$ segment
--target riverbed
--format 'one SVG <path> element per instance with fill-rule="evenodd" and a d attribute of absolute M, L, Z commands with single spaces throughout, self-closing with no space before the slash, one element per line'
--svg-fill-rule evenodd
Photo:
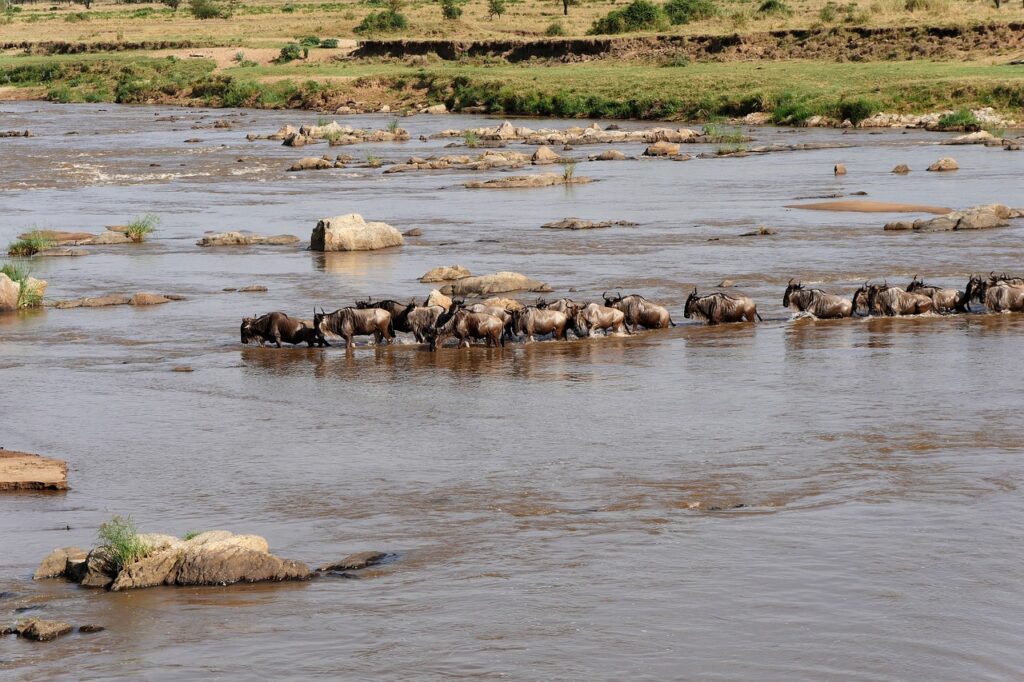
<path fill-rule="evenodd" d="M 995 202 L 1024 207 L 1024 154 L 979 146 L 940 146 L 949 134 L 903 131 L 748 128 L 755 144 L 841 143 L 849 147 L 717 159 L 585 161 L 608 145 L 567 150 L 592 184 L 521 190 L 471 190 L 462 183 L 503 173 L 457 170 L 393 174 L 362 167 L 289 173 L 293 161 L 327 152 L 399 163 L 411 156 L 467 152 L 450 138 L 419 140 L 443 129 L 500 124 L 500 119 L 451 115 L 402 118 L 410 142 L 296 149 L 244 137 L 318 119 L 314 113 L 0 102 L 0 130 L 31 128 L 36 137 L 0 139 L 0 244 L 33 227 L 95 232 L 147 212 L 160 216 L 159 229 L 142 245 L 89 247 L 89 256 L 33 260 L 53 299 L 142 291 L 181 294 L 187 299 L 149 308 L 50 309 L 0 317 L 0 446 L 67 459 L 70 492 L 0 496 L 1 625 L 27 615 L 103 624 L 108 630 L 43 644 L 0 638 L 0 672 L 9 679 L 623 679 L 781 680 L 1012 679 L 1024 671 L 1024 587 L 1019 577 L 1024 510 L 1019 358 L 1024 315 L 926 316 L 914 319 L 794 320 L 780 302 L 790 277 L 847 295 L 867 279 L 963 286 L 972 272 L 1022 272 L 1023 220 L 996 230 L 923 234 L 881 231 L 897 214 L 804 211 L 784 206 L 831 196 L 960 208 Z M 409 341 L 386 347 L 271 349 L 239 345 L 240 318 L 277 309 L 303 318 L 368 296 L 423 299 L 432 287 L 416 280 L 431 267 L 458 263 L 479 274 L 512 269 L 549 283 L 557 296 L 596 300 L 605 289 L 637 292 L 668 306 L 679 327 L 635 336 L 431 352 Z M 265 535 L 276 554 L 317 564 L 363 549 L 395 552 L 398 559 L 356 580 L 215 588 L 158 588 L 116 595 L 30 579 L 39 560 L 53 547 L 92 544 L 97 526 L 115 514 L 131 514 L 143 531 L 176 533 L 216 528 Z M 206 231 L 243 230 L 308 237 L 318 218 L 354 212 L 421 234 L 401 248 L 372 253 L 318 254 L 296 247 L 199 248 L 194 242 Z M 712 291 L 724 278 L 755 300 L 765 323 L 707 328 L 683 317 L 682 305 L 691 289 Z M 574 232 L 540 229 L 541 224 L 571 216 L 639 225 Z M 943 155 L 957 158 L 961 171 L 929 174 L 923 168 Z M 390 116 L 345 116 L 343 123 L 383 129 Z M 590 121 L 517 121 L 557 129 Z M 254 282 L 269 287 L 266 293 L 225 292 Z M 688 153 L 714 152 L 716 145 L 683 145 Z M 634 157 L 645 145 L 612 145 Z M 914 169 L 906 177 L 889 173 L 902 162 Z M 763 225 L 775 235 L 741 237 Z M 39 605 L 14 614 L 27 597 Z"/>

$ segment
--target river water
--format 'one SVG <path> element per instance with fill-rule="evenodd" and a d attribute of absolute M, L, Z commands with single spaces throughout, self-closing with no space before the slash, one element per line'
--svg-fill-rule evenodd
<path fill-rule="evenodd" d="M 32 128 L 37 137 L 0 140 L 0 243 L 31 227 L 94 231 L 149 211 L 161 216 L 160 228 L 144 246 L 91 247 L 88 257 L 35 260 L 51 299 L 145 290 L 185 295 L 188 300 L 155 307 L 52 310 L 0 318 L 0 446 L 68 459 L 70 492 L 0 497 L 0 581 L 2 626 L 26 614 L 103 624 L 107 631 L 44 644 L 0 638 L 0 675 L 6 679 L 635 679 L 776 680 L 1019 679 L 1024 673 L 1024 586 L 1020 578 L 1024 521 L 1020 354 L 1024 315 L 986 315 L 837 321 L 791 320 L 780 299 L 790 276 L 847 294 L 867 278 L 963 285 L 971 271 L 1020 270 L 1023 224 L 978 233 L 882 233 L 891 214 L 826 213 L 783 208 L 801 198 L 864 191 L 868 199 L 961 207 L 993 202 L 1024 206 L 1024 155 L 979 147 L 939 147 L 943 135 L 920 132 L 751 129 L 755 144 L 821 142 L 855 146 L 737 158 L 580 163 L 575 172 L 594 184 L 529 190 L 467 190 L 462 182 L 500 174 L 463 171 L 393 174 L 362 168 L 287 174 L 291 161 L 327 150 L 245 141 L 245 133 L 316 121 L 316 114 L 31 103 L 0 103 L 0 130 Z M 584 300 L 616 286 L 667 303 L 680 327 L 632 336 L 430 353 L 408 342 L 384 348 L 258 349 L 238 345 L 239 318 L 272 309 L 308 317 L 316 304 L 331 310 L 364 296 L 423 297 L 430 288 L 415 279 L 429 268 L 458 262 L 476 273 L 518 270 Z M 356 580 L 326 579 L 298 584 L 104 593 L 29 577 L 52 547 L 92 544 L 97 526 L 115 514 L 131 514 L 144 531 L 173 533 L 216 528 L 265 535 L 275 553 L 315 564 L 368 548 L 395 552 L 397 560 Z M 424 233 L 401 249 L 361 254 L 315 254 L 293 246 L 202 250 L 193 244 L 204 231 L 238 229 L 307 236 L 318 218 L 351 212 Z M 765 323 L 705 328 L 683 319 L 682 304 L 691 288 L 712 289 L 725 277 L 757 301 Z M 493 119 L 419 116 L 402 120 L 413 141 L 330 149 L 390 161 L 445 152 L 449 140 L 417 140 L 441 129 L 496 124 Z M 636 221 L 639 227 L 577 232 L 540 230 L 540 224 L 566 217 Z M 957 173 L 925 173 L 924 166 L 947 154 L 959 160 Z M 383 128 L 387 116 L 361 116 L 344 122 Z M 252 283 L 270 287 L 264 295 L 221 291 Z M 738 237 L 761 224 L 776 230 L 774 237 Z M 191 128 L 223 118 L 236 122 L 233 129 Z M 578 122 L 530 121 L 530 127 L 564 127 Z M 915 169 L 904 178 L 888 173 L 899 162 Z M 564 152 L 582 159 L 605 147 Z M 643 145 L 615 146 L 636 155 Z"/>

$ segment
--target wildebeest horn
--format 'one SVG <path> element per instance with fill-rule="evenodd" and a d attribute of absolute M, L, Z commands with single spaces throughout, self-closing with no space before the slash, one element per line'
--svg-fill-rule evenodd
<path fill-rule="evenodd" d="M 793 278 L 790 278 L 788 284 L 788 285 L 792 285 L 793 283 Z"/>

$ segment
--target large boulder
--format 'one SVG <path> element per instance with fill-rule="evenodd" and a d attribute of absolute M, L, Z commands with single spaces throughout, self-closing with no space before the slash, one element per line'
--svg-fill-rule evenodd
<path fill-rule="evenodd" d="M 248 536 L 236 536 L 227 539 L 196 546 L 186 545 L 174 577 L 173 584 L 182 585 L 221 585 L 245 582 L 304 580 L 312 576 L 308 566 L 300 562 L 286 560 L 253 547 L 254 543 L 244 541 Z"/>
<path fill-rule="evenodd" d="M 430 292 L 426 301 L 426 306 L 441 306 L 446 310 L 450 309 L 452 302 L 451 298 L 443 294 L 439 290 L 435 289 Z"/>
<path fill-rule="evenodd" d="M 613 149 L 604 151 L 596 155 L 590 157 L 591 160 L 598 161 L 604 161 L 625 160 L 627 157 L 623 152 Z"/>
<path fill-rule="evenodd" d="M 534 153 L 531 160 L 533 165 L 545 165 L 557 163 L 561 161 L 561 157 L 553 151 L 547 146 L 541 145 Z"/>
<path fill-rule="evenodd" d="M 920 219 L 913 222 L 905 221 L 896 221 L 885 224 L 884 229 L 888 231 L 901 230 L 912 230 L 926 232 L 957 231 L 985 229 L 1006 226 L 1015 215 L 1013 210 L 1003 204 L 992 204 L 973 207 L 959 211 L 955 211 L 930 219 Z"/>
<path fill-rule="evenodd" d="M 644 156 L 654 157 L 677 156 L 680 152 L 680 144 L 663 141 L 659 141 L 647 147 L 643 153 Z"/>
<path fill-rule="evenodd" d="M 952 157 L 943 157 L 929 166 L 925 170 L 934 172 L 953 171 L 960 169 L 957 163 Z"/>
<path fill-rule="evenodd" d="M 67 623 L 53 620 L 48 620 L 34 618 L 19 622 L 16 630 L 17 634 L 24 638 L 39 641 L 49 641 L 70 633 L 73 629 L 71 625 Z"/>
<path fill-rule="evenodd" d="M 522 274 L 513 272 L 499 272 L 494 274 L 468 277 L 456 281 L 441 288 L 441 293 L 448 295 L 481 297 L 504 292 L 523 290 L 539 292 L 548 292 L 552 290 L 546 283 L 532 279 Z"/>
<path fill-rule="evenodd" d="M 366 222 L 360 214 L 348 214 L 320 220 L 311 235 L 310 249 L 316 251 L 357 251 L 374 250 L 404 245 L 404 239 L 398 230 L 384 222 Z"/>
<path fill-rule="evenodd" d="M 294 172 L 308 170 L 326 169 L 335 168 L 334 162 L 321 157 L 306 157 L 292 164 L 287 171 Z"/>
<path fill-rule="evenodd" d="M 419 281 L 425 283 L 439 282 L 456 280 L 471 276 L 471 272 L 466 268 L 460 265 L 455 265 L 451 266 L 440 266 L 432 269 L 422 276 Z"/>
<path fill-rule="evenodd" d="M 13 311 L 18 309 L 18 305 L 20 289 L 19 283 L 12 280 L 5 274 L 0 271 L 0 311 Z"/>
<path fill-rule="evenodd" d="M 56 549 L 42 561 L 40 565 L 34 573 L 33 578 L 35 580 L 64 577 L 69 560 L 81 561 L 86 559 L 88 551 L 77 547 L 66 547 Z"/>

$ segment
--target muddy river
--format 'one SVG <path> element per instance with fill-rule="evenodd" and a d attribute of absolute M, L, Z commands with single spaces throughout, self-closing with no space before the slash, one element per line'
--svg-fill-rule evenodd
<path fill-rule="evenodd" d="M 43 644 L 0 638 L 0 676 L 6 679 L 618 679 L 787 680 L 1014 679 L 1024 674 L 1024 626 L 1021 369 L 1024 314 L 832 321 L 793 320 L 780 301 L 790 276 L 847 295 L 868 277 L 904 284 L 913 276 L 961 288 L 971 271 L 1021 271 L 1024 222 L 983 232 L 882 233 L 893 214 L 833 213 L 783 208 L 808 198 L 865 191 L 870 200 L 962 207 L 993 202 L 1024 206 L 1024 154 L 977 146 L 937 146 L 947 135 L 919 132 L 752 129 L 753 144 L 840 143 L 851 147 L 722 159 L 581 162 L 575 170 L 594 184 L 523 190 L 469 190 L 462 183 L 501 172 L 446 171 L 394 174 L 363 168 L 287 173 L 293 160 L 328 150 L 246 141 L 244 134 L 317 121 L 313 114 L 0 102 L 0 130 L 32 128 L 36 137 L 0 139 L 0 244 L 31 227 L 94 231 L 151 211 L 161 226 L 144 245 L 90 247 L 86 257 L 35 259 L 51 299 L 141 291 L 181 294 L 188 300 L 147 308 L 54 309 L 0 317 L 0 446 L 68 459 L 70 492 L 0 496 L 0 626 L 27 615 L 103 624 L 108 630 Z M 363 296 L 424 297 L 431 287 L 416 281 L 429 268 L 458 263 L 479 274 L 511 269 L 548 282 L 558 294 L 591 299 L 616 286 L 666 303 L 680 327 L 636 336 L 430 352 L 409 342 L 378 348 L 261 349 L 238 344 L 240 317 L 278 309 L 308 318 L 315 304 L 332 310 Z M 398 560 L 357 580 L 325 579 L 299 584 L 97 592 L 58 582 L 31 582 L 34 567 L 52 547 L 93 544 L 97 526 L 115 514 L 130 514 L 145 531 L 176 533 L 215 528 L 265 535 L 276 554 L 316 564 L 368 548 L 396 552 Z M 237 229 L 307 238 L 318 218 L 352 212 L 424 233 L 399 250 L 321 255 L 296 247 L 201 249 L 194 243 L 205 231 Z M 694 286 L 711 291 L 725 277 L 756 300 L 765 323 L 705 328 L 682 318 L 682 303 Z M 495 119 L 422 115 L 401 120 L 412 141 L 330 149 L 389 162 L 446 152 L 451 139 L 417 139 L 443 129 L 496 124 Z M 566 216 L 639 222 L 638 227 L 566 232 L 538 228 Z M 961 171 L 929 174 L 923 168 L 941 156 L 955 156 Z M 344 121 L 380 129 L 390 119 L 379 114 Z M 261 294 L 221 291 L 254 283 L 270 288 Z M 560 152 L 582 160 L 607 146 Z M 739 237 L 764 224 L 774 236 Z M 907 177 L 889 174 L 901 162 L 914 169 Z M 644 145 L 613 146 L 635 156 Z M 207 127 L 225 117 L 233 129 Z"/>

